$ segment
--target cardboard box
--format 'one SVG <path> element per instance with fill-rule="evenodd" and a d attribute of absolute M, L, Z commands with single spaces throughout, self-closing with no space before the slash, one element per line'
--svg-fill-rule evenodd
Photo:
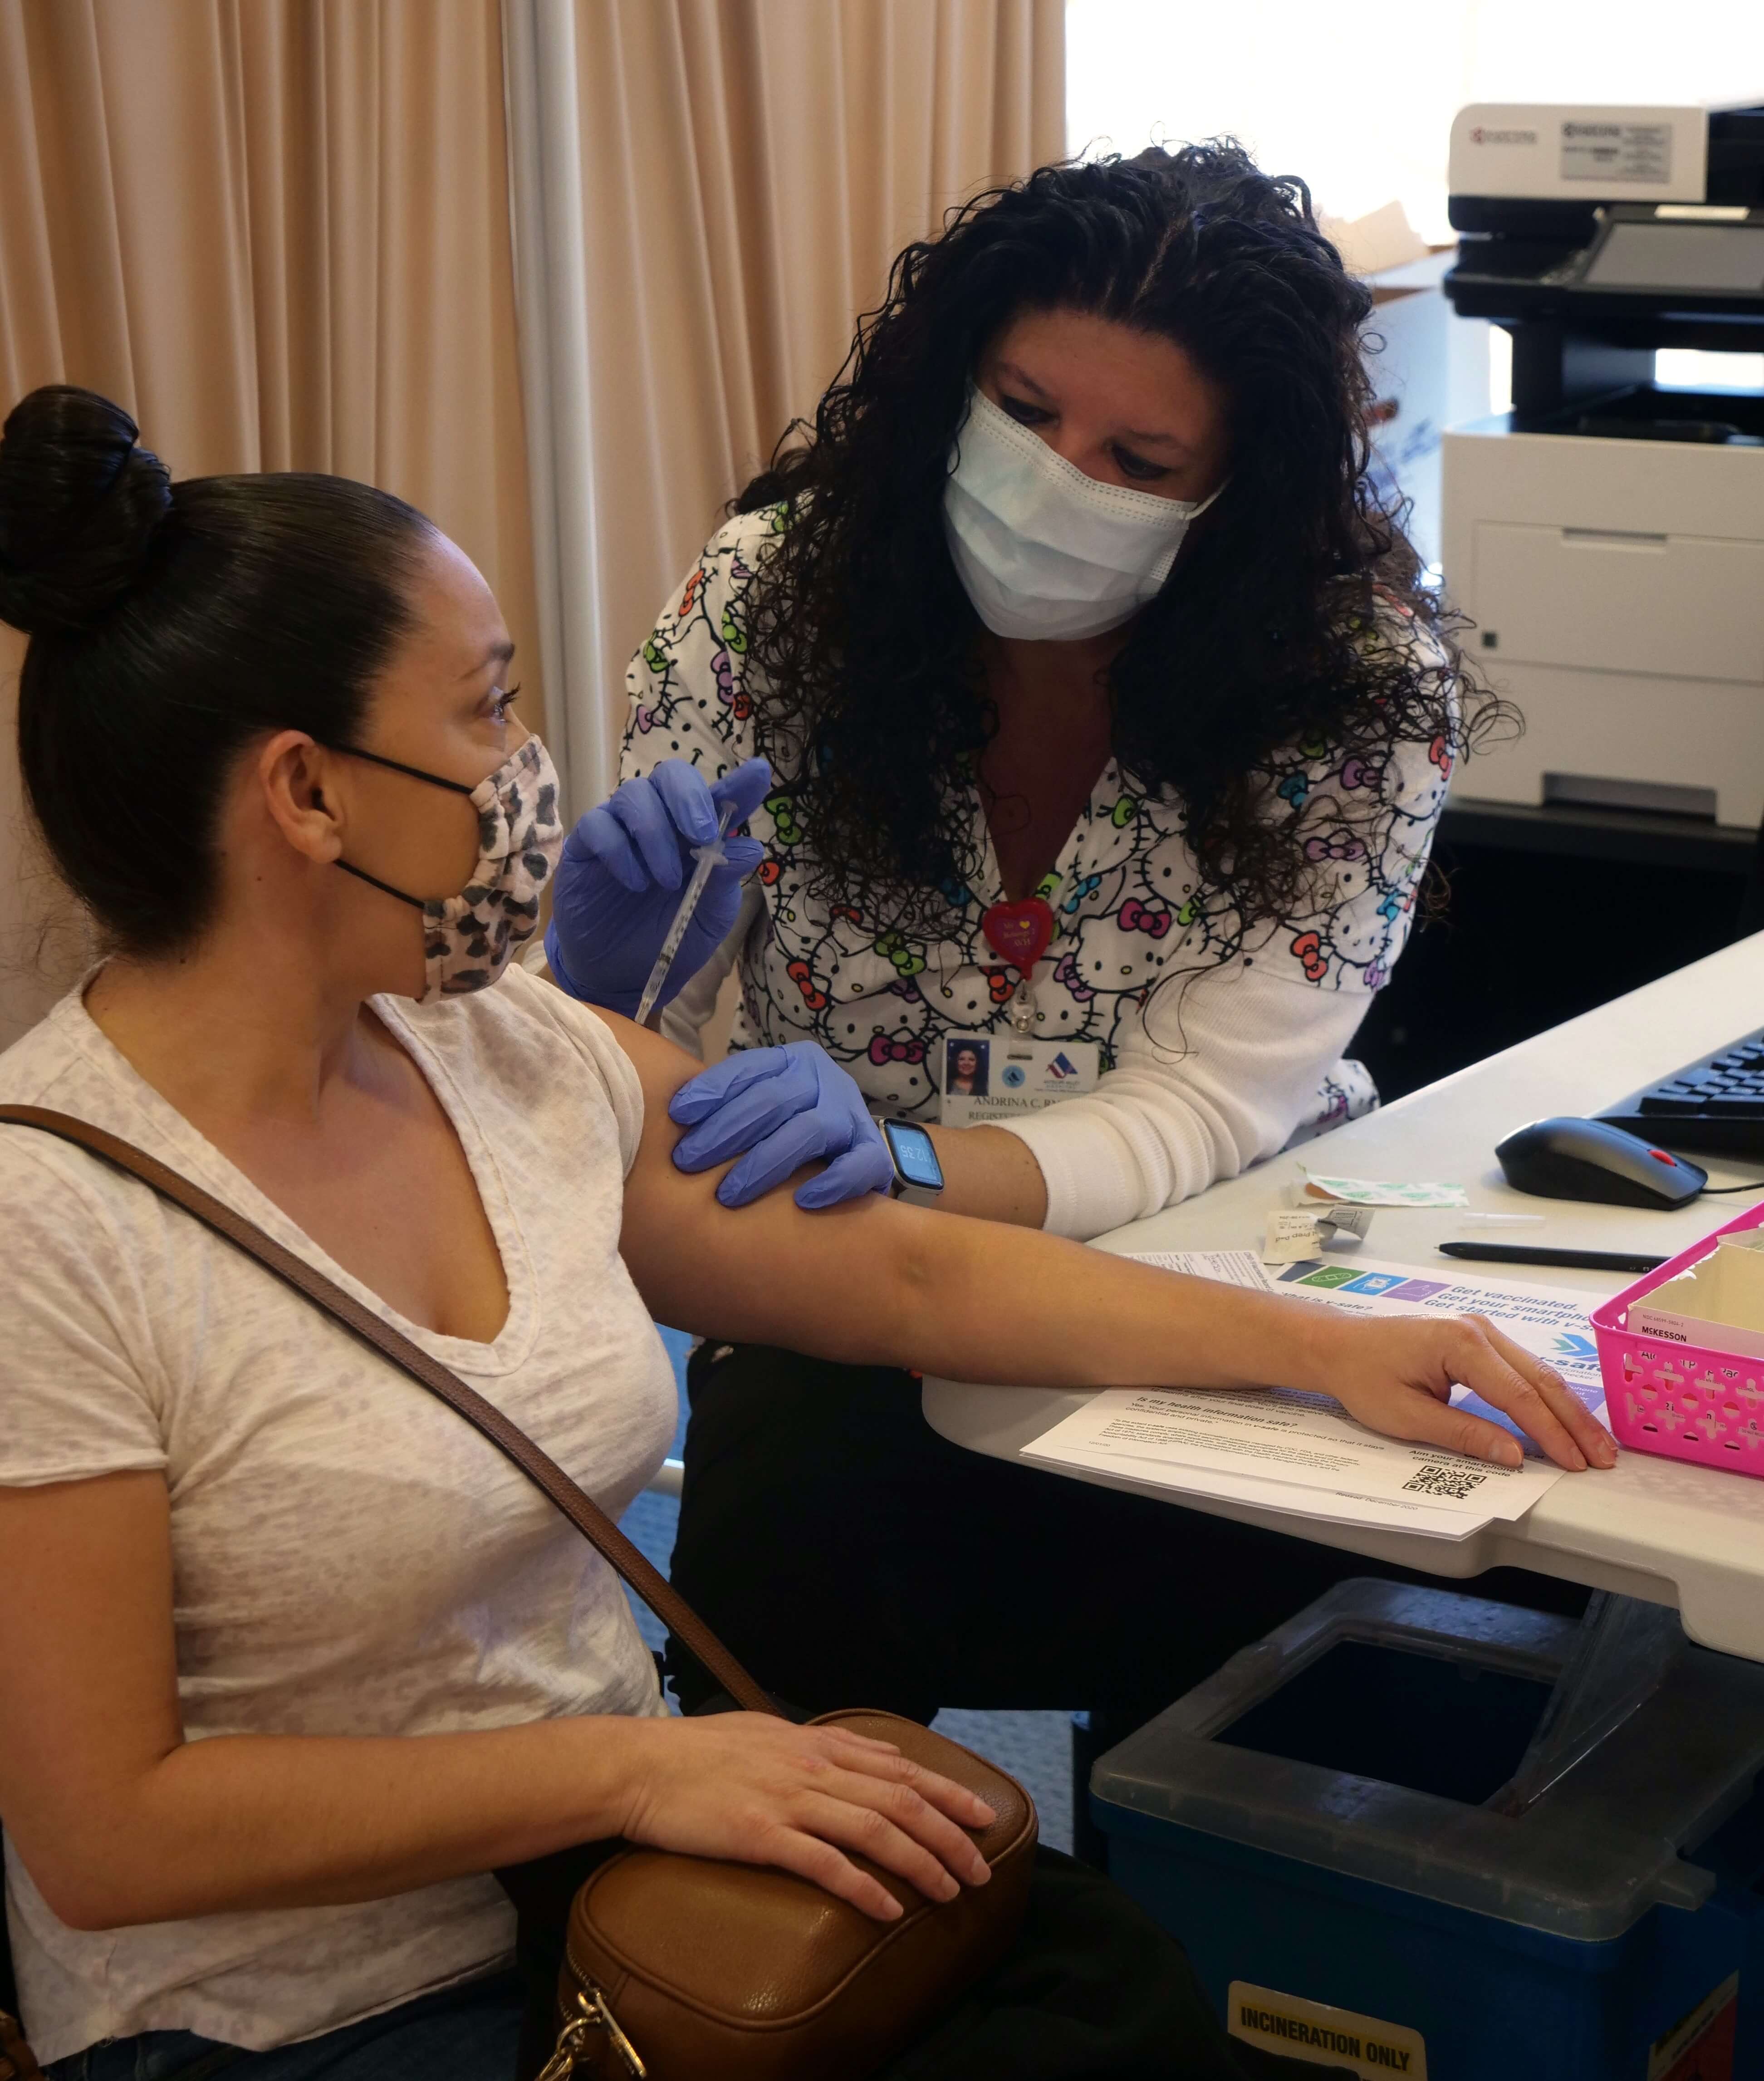
<path fill-rule="evenodd" d="M 1764 1232 L 1751 1231 L 1741 1235 L 1721 1237 L 1714 1250 L 1685 1272 L 1656 1288 L 1627 1311 L 1630 1332 L 1667 1342 L 1727 1351 L 1764 1359 Z"/>

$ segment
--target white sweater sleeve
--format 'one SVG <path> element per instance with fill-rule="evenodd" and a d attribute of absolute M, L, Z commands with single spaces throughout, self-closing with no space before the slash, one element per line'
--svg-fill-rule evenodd
<path fill-rule="evenodd" d="M 1123 1021 L 1115 1040 L 1115 1062 L 1091 1096 L 1073 1099 L 1009 1125 L 1035 1154 L 1048 1191 L 1047 1230 L 1084 1239 L 1157 1212 L 1281 1150 L 1305 1117 L 1403 948 L 1442 801 L 1450 761 L 1438 742 L 1400 746 L 1393 753 L 1382 790 L 1358 824 L 1341 822 L 1341 776 L 1328 773 L 1312 788 L 1313 830 L 1326 871 L 1303 910 L 1223 964 L 1154 990 L 1141 1017 Z"/>
<path fill-rule="evenodd" d="M 1068 1100 L 1008 1125 L 1034 1153 L 1047 1187 L 1049 1232 L 1085 1239 L 1159 1211 L 1280 1150 L 1290 1136 L 1372 1002 L 1363 990 L 1320 990 L 1252 965 L 1232 965 L 1194 977 L 1177 1005 L 1151 1009 L 1162 1047 L 1138 1027 L 1094 1095 Z"/>

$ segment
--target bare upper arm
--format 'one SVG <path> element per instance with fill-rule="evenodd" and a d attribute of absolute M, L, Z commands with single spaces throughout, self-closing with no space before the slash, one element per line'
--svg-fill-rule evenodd
<path fill-rule="evenodd" d="M 0 1553 L 6 1556 L 6 1585 L 0 1610 L 0 1818 L 40 1891 L 62 1919 L 79 1923 L 84 1887 L 95 1874 L 117 1800 L 183 1740 L 176 1680 L 169 1499 L 162 1474 L 147 1470 L 36 1487 L 0 1487 Z"/>
<path fill-rule="evenodd" d="M 667 1101 L 703 1066 L 669 1041 L 623 1019 L 603 1014 L 638 1071 L 646 1106 L 639 1154 L 626 1181 L 621 1252 L 653 1315 L 673 1327 L 735 1339 L 785 1343 L 815 1356 L 886 1357 L 904 1280 L 911 1277 L 923 1225 L 939 1218 L 874 1196 L 813 1213 L 798 1209 L 792 1196 L 800 1175 L 747 1208 L 726 1209 L 715 1200 L 715 1186 L 729 1166 L 690 1175 L 676 1168 L 671 1154 L 681 1133 L 667 1115 Z"/>
<path fill-rule="evenodd" d="M 605 1024 L 636 1070 L 642 1091 L 645 1109 L 643 1137 L 646 1148 L 653 1133 L 666 1132 L 670 1149 L 677 1136 L 667 1116 L 667 1107 L 675 1091 L 705 1067 L 702 1062 L 652 1028 L 604 1008 L 596 1007 L 596 1015 Z"/>

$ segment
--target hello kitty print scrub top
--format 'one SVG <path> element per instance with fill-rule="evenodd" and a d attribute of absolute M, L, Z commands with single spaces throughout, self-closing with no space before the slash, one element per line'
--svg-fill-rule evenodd
<path fill-rule="evenodd" d="M 1034 1038 L 1097 1042 L 1103 1074 L 1095 1091 L 1007 1123 L 1032 1150 L 1046 1182 L 1049 1230 L 1084 1239 L 1161 1209 L 1279 1150 L 1303 1131 L 1337 1124 L 1377 1103 L 1366 1071 L 1341 1057 L 1402 948 L 1450 771 L 1450 749 L 1440 740 L 1398 746 L 1388 777 L 1321 742 L 1299 744 L 1269 762 L 1270 813 L 1302 813 L 1319 872 L 1315 908 L 1253 932 L 1226 959 L 1232 919 L 1222 897 L 1198 877 L 1177 804 L 1141 795 L 1110 759 L 1040 891 L 1055 908 L 1058 934 L 1036 973 Z M 806 894 L 815 837 L 785 798 L 770 797 L 747 826 L 766 854 L 723 947 L 667 1008 L 662 1030 L 692 1049 L 731 965 L 742 972 L 734 1047 L 815 1040 L 849 1070 L 876 1114 L 936 1120 L 938 1057 L 950 1036 L 1008 1034 L 1015 972 L 1001 965 L 981 933 L 982 913 L 1004 895 L 979 792 L 970 780 L 961 789 L 982 869 L 975 885 L 947 888 L 947 927 L 935 938 L 878 930 L 855 906 L 825 906 Z M 711 780 L 753 755 L 754 681 L 746 657 L 745 595 L 786 519 L 777 507 L 732 519 L 712 538 L 631 665 L 621 778 L 642 776 L 669 757 L 691 759 Z M 1392 607 L 1389 640 L 1432 645 Z"/>

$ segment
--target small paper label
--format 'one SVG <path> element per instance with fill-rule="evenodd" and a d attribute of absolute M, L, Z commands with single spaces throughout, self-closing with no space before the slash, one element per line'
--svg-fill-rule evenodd
<path fill-rule="evenodd" d="M 1634 1336 L 1754 1359 L 1764 1358 L 1764 1331 L 1747 1330 L 1655 1305 L 1652 1296 L 1629 1307 L 1626 1326 Z"/>
<path fill-rule="evenodd" d="M 1615 121 L 1563 122 L 1560 174 L 1564 179 L 1623 183 L 1667 183 L 1671 179 L 1673 131 L 1670 124 Z"/>
<path fill-rule="evenodd" d="M 1407 2081 L 1426 2081 L 1425 2042 L 1421 2033 L 1409 2028 L 1236 1980 L 1230 1986 L 1227 1999 L 1228 2027 L 1231 2036 L 1294 2060 L 1349 2070 L 1366 2081 L 1387 2081 L 1397 2075 Z"/>
<path fill-rule="evenodd" d="M 1391 1181 L 1310 1174 L 1304 1191 L 1307 1198 L 1327 1200 L 1370 1207 L 1446 1208 L 1459 1209 L 1468 1206 L 1467 1193 L 1461 1184 L 1444 1181 Z"/>
<path fill-rule="evenodd" d="M 1292 1264 L 1318 1256 L 1321 1246 L 1322 1226 L 1317 1213 L 1305 1211 L 1276 1209 L 1269 1213 L 1261 1258 L 1265 1265 Z"/>
<path fill-rule="evenodd" d="M 1099 1077 L 1099 1052 L 1096 1043 L 1038 1040 L 996 1032 L 986 1035 L 946 1036 L 937 1066 L 941 1099 L 941 1123 L 952 1127 L 1007 1123 L 1068 1098 L 1095 1091 Z"/>
<path fill-rule="evenodd" d="M 1348 1234 L 1362 1240 L 1369 1232 L 1374 1210 L 1369 1207 L 1328 1205 L 1297 1209 L 1274 1209 L 1269 1213 L 1261 1258 L 1265 1265 L 1287 1265 L 1314 1258 L 1330 1242 Z"/>
<path fill-rule="evenodd" d="M 1645 2081 L 1734 2081 L 1739 1976 L 1736 1972 L 1651 2047 Z"/>

